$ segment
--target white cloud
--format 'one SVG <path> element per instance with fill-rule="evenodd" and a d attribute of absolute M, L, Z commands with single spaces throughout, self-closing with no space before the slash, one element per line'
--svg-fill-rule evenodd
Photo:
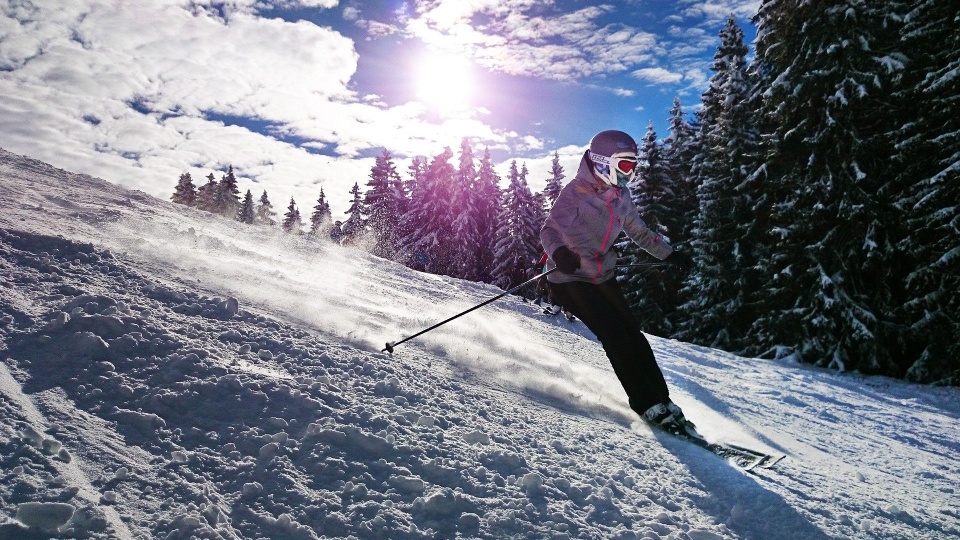
<path fill-rule="evenodd" d="M 275 204 L 295 195 L 301 205 L 316 197 L 321 182 L 334 205 L 346 205 L 349 186 L 368 175 L 372 160 L 356 159 L 360 155 L 386 146 L 397 155 L 432 154 L 467 134 L 506 145 L 506 138 L 478 120 L 464 118 L 436 125 L 423 122 L 423 107 L 412 103 L 389 108 L 379 100 L 357 94 L 349 85 L 359 62 L 353 42 L 336 31 L 304 21 L 290 22 L 256 15 L 263 0 L 234 0 L 216 7 L 196 0 L 185 9 L 179 0 L 142 0 L 119 3 L 103 0 L 37 0 L 0 9 L 0 146 L 61 166 L 99 176 L 160 196 L 168 197 L 179 174 L 187 169 L 198 178 L 231 164 L 249 186 L 267 187 Z M 254 119 L 276 127 L 276 137 L 216 121 L 220 118 Z M 299 6 L 328 8 L 338 4 L 334 0 L 301 0 Z M 310 147 L 336 153 L 343 158 L 310 153 Z M 284 137 L 300 137 L 302 147 L 282 141 Z"/>
<path fill-rule="evenodd" d="M 633 71 L 631 75 L 639 79 L 646 80 L 654 84 L 673 83 L 680 82 L 683 78 L 682 74 L 675 73 L 665 69 L 657 67 L 658 68 L 644 68 Z"/>
<path fill-rule="evenodd" d="M 541 3 L 525 0 L 510 1 L 480 0 L 441 0 L 421 4 L 418 17 L 407 19 L 405 29 L 408 34 L 440 49 L 470 55 L 480 64 L 490 69 L 511 74 L 527 75 L 558 80 L 567 80 L 624 71 L 651 59 L 658 49 L 654 34 L 621 25 L 600 25 L 596 19 L 616 9 L 610 6 L 591 6 L 567 13 L 556 13 L 548 16 L 530 15 L 534 7 L 541 8 Z M 473 18 L 480 14 L 486 16 L 484 24 L 473 24 Z"/>

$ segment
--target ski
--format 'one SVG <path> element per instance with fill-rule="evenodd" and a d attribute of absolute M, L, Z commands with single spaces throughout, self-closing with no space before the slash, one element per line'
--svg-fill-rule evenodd
<path fill-rule="evenodd" d="M 767 453 L 733 444 L 718 442 L 711 443 L 698 433 L 692 423 L 688 421 L 682 433 L 664 429 L 655 425 L 651 426 L 662 432 L 692 443 L 724 459 L 739 468 L 747 472 L 754 472 L 758 469 L 771 469 L 784 459 L 785 455 L 772 455 Z"/>

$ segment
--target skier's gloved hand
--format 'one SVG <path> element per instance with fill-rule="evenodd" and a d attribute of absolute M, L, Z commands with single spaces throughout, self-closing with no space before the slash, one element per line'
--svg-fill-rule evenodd
<path fill-rule="evenodd" d="M 673 264 L 681 273 L 686 274 L 690 272 L 694 265 L 692 258 L 686 252 L 680 251 L 674 251 L 668 258 L 667 262 Z"/>
<path fill-rule="evenodd" d="M 567 274 L 571 274 L 577 271 L 581 266 L 580 256 L 565 246 L 560 246 L 552 253 L 552 258 L 560 272 Z"/>

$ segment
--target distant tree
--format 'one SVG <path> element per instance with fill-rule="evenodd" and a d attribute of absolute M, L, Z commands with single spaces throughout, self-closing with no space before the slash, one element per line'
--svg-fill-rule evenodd
<path fill-rule="evenodd" d="M 228 169 L 228 172 L 222 177 L 215 195 L 214 211 L 224 217 L 231 218 L 235 217 L 240 206 L 239 191 L 238 184 L 231 165 Z"/>
<path fill-rule="evenodd" d="M 406 194 L 402 179 L 397 171 L 391 154 L 386 148 L 376 159 L 367 183 L 368 189 L 365 193 L 362 208 L 365 213 L 366 222 L 375 239 L 372 250 L 375 255 L 387 258 L 396 258 L 400 245 L 400 222 L 407 206 Z"/>
<path fill-rule="evenodd" d="M 543 192 L 546 199 L 546 204 L 550 207 L 552 207 L 560 193 L 563 186 L 564 173 L 563 168 L 559 163 L 559 156 L 558 151 L 555 151 L 551 166 L 550 172 L 551 176 L 548 180 Z"/>
<path fill-rule="evenodd" d="M 523 174 L 518 171 L 515 159 L 510 165 L 510 182 L 503 194 L 501 202 L 501 210 L 498 216 L 498 227 L 496 237 L 493 275 L 494 283 L 503 289 L 508 289 L 517 284 L 522 271 L 531 269 L 539 258 L 541 250 L 539 243 L 539 228 L 535 221 L 534 200 Z"/>
<path fill-rule="evenodd" d="M 282 223 L 282 228 L 285 232 L 298 234 L 302 234 L 303 222 L 299 211 L 292 196 L 287 211 L 284 215 L 284 219 Z"/>
<path fill-rule="evenodd" d="M 332 215 L 331 210 L 324 193 L 323 188 L 321 188 L 319 196 L 310 219 L 311 227 L 309 233 L 311 237 L 318 238 L 326 234 L 326 232 L 332 220 Z"/>
<path fill-rule="evenodd" d="M 210 212 L 214 212 L 217 207 L 217 194 L 219 190 L 219 186 L 212 172 L 207 177 L 207 183 L 198 188 L 196 203 L 196 207 L 202 210 Z"/>
<path fill-rule="evenodd" d="M 474 247 L 477 255 L 475 273 L 479 281 L 491 283 L 495 261 L 495 244 L 497 239 L 498 219 L 502 194 L 500 186 L 500 176 L 494 171 L 489 149 L 485 149 L 477 174 L 473 191 L 474 195 L 473 206 L 477 230 L 477 240 Z"/>
<path fill-rule="evenodd" d="M 352 198 L 350 206 L 346 212 L 348 216 L 342 227 L 343 236 L 342 243 L 347 244 L 358 241 L 363 235 L 366 229 L 366 221 L 364 218 L 365 209 L 363 201 L 363 196 L 360 190 L 359 184 L 355 183 L 350 192 Z"/>
<path fill-rule="evenodd" d="M 524 245 L 528 255 L 526 260 L 530 268 L 539 260 L 542 249 L 540 244 L 539 233 L 546 218 L 546 211 L 543 198 L 534 195 L 530 189 L 528 181 L 529 170 L 526 163 L 522 163 L 520 173 L 520 180 L 525 198 L 523 202 L 521 217 L 521 233 Z"/>
<path fill-rule="evenodd" d="M 473 152 L 468 140 L 464 138 L 461 142 L 461 148 L 459 165 L 455 181 L 452 185 L 453 197 L 451 205 L 455 213 L 453 223 L 454 244 L 462 247 L 456 251 L 452 270 L 453 276 L 477 282 L 482 271 L 480 267 L 478 250 L 462 248 L 467 246 L 476 246 L 480 240 L 480 218 L 478 206 L 480 194 L 476 188 L 477 180 L 477 171 L 474 163 Z"/>
<path fill-rule="evenodd" d="M 421 176 L 415 180 L 414 189 L 411 193 L 410 210 L 404 215 L 403 224 L 406 234 L 403 240 L 403 248 L 411 259 L 410 264 L 415 268 L 437 274 L 450 275 L 455 249 L 453 235 L 453 212 L 450 206 L 452 194 L 451 184 L 457 172 L 449 162 L 454 155 L 448 146 L 442 153 L 434 157 Z"/>
<path fill-rule="evenodd" d="M 273 226 L 277 224 L 276 216 L 266 190 L 264 190 L 259 200 L 256 210 L 255 223 L 261 225 Z"/>
<path fill-rule="evenodd" d="M 189 171 L 181 174 L 174 193 L 170 200 L 175 203 L 193 207 L 197 205 L 197 189 L 193 183 L 192 178 Z"/>
<path fill-rule="evenodd" d="M 675 243 L 689 244 L 696 220 L 699 214 L 699 204 L 697 198 L 698 182 L 692 171 L 692 167 L 696 150 L 696 134 L 694 126 L 687 121 L 679 98 L 675 98 L 668 119 L 668 134 L 662 145 L 661 154 L 665 171 L 671 178 L 670 183 L 673 190 L 673 196 L 670 205 L 678 215 L 677 227 L 672 231 L 671 240 Z"/>
<path fill-rule="evenodd" d="M 247 224 L 253 224 L 256 217 L 252 192 L 248 189 L 239 209 L 236 217 L 237 221 Z"/>

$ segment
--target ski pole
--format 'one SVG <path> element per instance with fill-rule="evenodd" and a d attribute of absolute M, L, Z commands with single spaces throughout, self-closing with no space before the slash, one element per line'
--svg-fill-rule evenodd
<path fill-rule="evenodd" d="M 408 341 L 447 323 L 495 301 L 511 293 L 516 291 L 526 285 L 557 270 L 556 267 L 533 277 L 514 287 L 494 297 L 468 309 L 419 332 L 395 342 L 387 342 L 385 348 L 380 352 L 388 352 L 392 354 L 396 346 Z"/>
<path fill-rule="evenodd" d="M 637 268 L 655 268 L 671 266 L 671 263 L 661 262 L 656 263 L 648 263 L 626 264 L 620 264 L 616 265 L 616 269 Z"/>

